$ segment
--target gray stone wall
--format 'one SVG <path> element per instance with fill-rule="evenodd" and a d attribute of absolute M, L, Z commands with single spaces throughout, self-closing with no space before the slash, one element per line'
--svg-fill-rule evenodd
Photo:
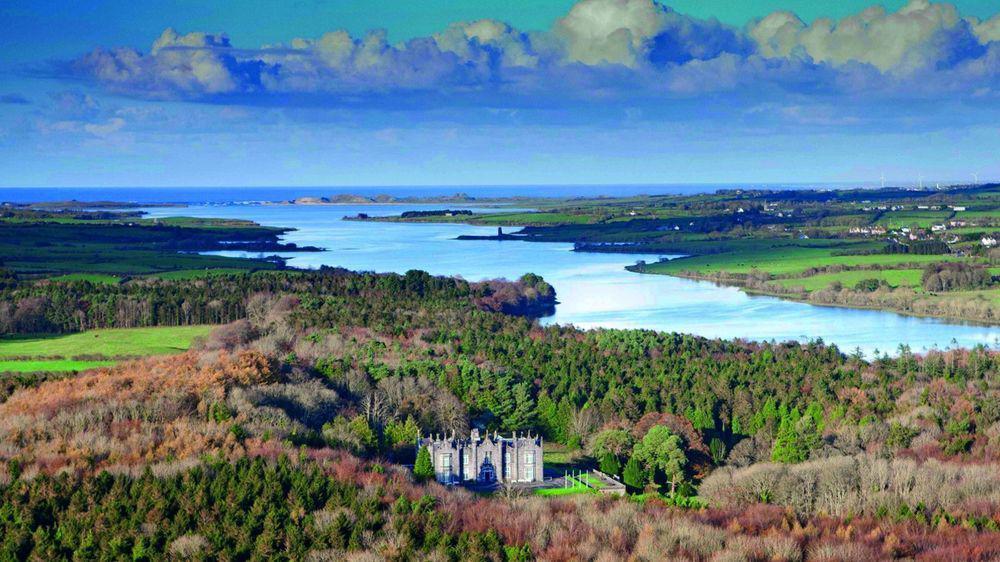
<path fill-rule="evenodd" d="M 541 437 L 528 435 L 505 437 L 495 433 L 482 436 L 474 429 L 468 438 L 457 438 L 454 434 L 450 436 L 430 436 L 419 440 L 418 447 L 428 447 L 435 470 L 436 479 L 443 483 L 534 482 L 543 480 L 543 443 Z"/>

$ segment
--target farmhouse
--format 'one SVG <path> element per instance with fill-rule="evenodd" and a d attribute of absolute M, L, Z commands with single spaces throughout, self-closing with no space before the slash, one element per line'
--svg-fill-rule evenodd
<path fill-rule="evenodd" d="M 539 482 L 543 480 L 543 442 L 540 436 L 523 435 L 519 437 L 516 432 L 509 438 L 496 434 L 481 436 L 478 429 L 473 429 L 468 438 L 438 436 L 419 439 L 418 447 L 426 447 L 430 453 L 437 481 L 445 484 L 462 483 L 487 484 L 497 482 L 515 482 L 520 483 Z"/>

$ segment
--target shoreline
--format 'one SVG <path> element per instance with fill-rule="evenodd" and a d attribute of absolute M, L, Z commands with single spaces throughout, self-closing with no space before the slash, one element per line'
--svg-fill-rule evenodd
<path fill-rule="evenodd" d="M 660 273 L 645 271 L 637 271 L 629 267 L 625 267 L 630 272 L 642 275 L 658 275 L 696 281 L 709 282 L 721 287 L 730 287 L 737 288 L 748 295 L 768 297 L 815 306 L 820 306 L 830 308 L 841 308 L 857 310 L 866 310 L 878 312 L 886 312 L 908 317 L 938 320 L 944 320 L 962 325 L 991 328 L 1000 327 L 1000 321 L 991 323 L 987 321 L 970 319 L 957 316 L 928 314 L 887 307 L 856 305 L 845 303 L 824 303 L 816 302 L 786 294 L 751 288 L 736 282 L 728 283 L 705 276 L 677 273 Z"/>

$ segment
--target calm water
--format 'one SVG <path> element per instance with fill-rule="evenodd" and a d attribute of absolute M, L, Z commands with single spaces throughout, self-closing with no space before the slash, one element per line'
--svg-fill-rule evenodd
<path fill-rule="evenodd" d="M 734 288 L 718 287 L 710 283 L 626 272 L 623 268 L 641 258 L 651 262 L 662 256 L 575 253 L 569 244 L 453 240 L 460 234 L 491 234 L 496 229 L 461 225 L 370 223 L 340 220 L 343 216 L 365 212 L 372 216 L 396 214 L 419 206 L 341 206 L 309 207 L 245 205 L 237 206 L 195 206 L 184 209 L 147 209 L 152 216 L 183 215 L 246 218 L 265 225 L 297 227 L 286 240 L 327 248 L 321 253 L 290 254 L 289 264 L 297 267 L 340 266 L 354 270 L 402 273 L 410 269 L 423 269 L 433 274 L 458 275 L 470 280 L 505 277 L 514 278 L 526 272 L 538 273 L 555 286 L 560 303 L 554 316 L 543 320 L 547 323 L 571 324 L 581 327 L 641 328 L 690 333 L 708 337 L 806 341 L 819 338 L 848 352 L 860 347 L 868 356 L 876 350 L 894 353 L 900 344 L 908 344 L 914 351 L 980 344 L 995 346 L 1000 342 L 1000 328 L 959 325 L 874 311 L 820 307 L 767 297 L 751 297 Z"/>

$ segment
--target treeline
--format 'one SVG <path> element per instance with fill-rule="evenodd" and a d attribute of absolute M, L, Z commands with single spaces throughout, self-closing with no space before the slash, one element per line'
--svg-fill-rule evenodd
<path fill-rule="evenodd" d="M 921 279 L 922 286 L 926 291 L 933 292 L 965 290 L 975 290 L 989 288 L 994 282 L 994 277 L 987 268 L 963 262 L 943 262 L 929 264 L 923 271 Z"/>
<path fill-rule="evenodd" d="M 0 269 L 0 334 L 61 333 L 100 328 L 124 328 L 228 323 L 247 317 L 251 297 L 260 294 L 292 294 L 313 304 L 320 297 L 350 301 L 362 318 L 377 317 L 388 323 L 396 322 L 405 303 L 419 298 L 428 306 L 471 306 L 513 314 L 542 315 L 550 312 L 555 302 L 555 291 L 539 277 L 528 275 L 515 282 L 499 281 L 472 283 L 457 279 L 433 277 L 424 272 L 412 271 L 404 275 L 355 274 L 334 268 L 324 268 L 318 271 L 277 271 L 210 276 L 194 280 L 135 279 L 118 284 L 95 283 L 87 281 L 19 281 L 12 275 Z"/>
<path fill-rule="evenodd" d="M 399 216 L 404 219 L 409 218 L 433 217 L 440 216 L 470 216 L 474 213 L 470 210 L 455 210 L 445 209 L 443 210 L 411 211 L 405 211 Z"/>

